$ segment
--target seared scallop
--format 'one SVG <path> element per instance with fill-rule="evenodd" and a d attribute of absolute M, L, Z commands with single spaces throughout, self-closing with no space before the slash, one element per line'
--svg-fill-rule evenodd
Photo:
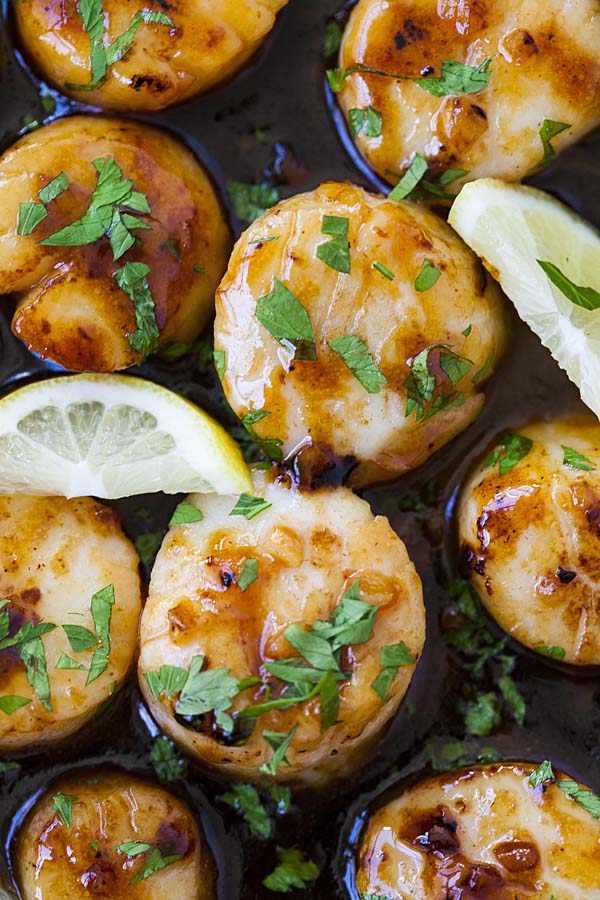
<path fill-rule="evenodd" d="M 552 779 L 539 784 L 532 765 L 518 763 L 460 770 L 416 783 L 397 798 L 386 803 L 370 817 L 363 833 L 357 867 L 357 885 L 362 897 L 384 897 L 388 900 L 435 900 L 489 898 L 493 900 L 552 900 L 600 900 L 600 823 L 570 796 L 583 790 L 585 799 L 595 795 L 548 767 Z"/>
<path fill-rule="evenodd" d="M 17 294 L 18 305 L 13 320 L 13 332 L 35 352 L 73 371 L 88 370 L 106 372 L 127 368 L 169 341 L 193 341 L 212 315 L 215 289 L 225 269 L 230 245 L 229 231 L 212 185 L 198 161 L 179 141 L 162 131 L 134 122 L 80 116 L 57 121 L 21 139 L 0 158 L 0 290 Z M 84 224 L 73 226 L 85 215 Z"/>
<path fill-rule="evenodd" d="M 205 763 L 229 775 L 252 781 L 264 776 L 313 784 L 345 775 L 362 759 L 400 705 L 423 647 L 425 626 L 421 584 L 404 546 L 384 517 L 374 517 L 366 503 L 344 488 L 304 492 L 256 472 L 253 497 L 196 496 L 205 519 L 173 527 L 164 540 L 153 569 L 150 590 L 141 625 L 140 685 L 155 719 L 174 740 Z"/>
<path fill-rule="evenodd" d="M 395 203 L 348 184 L 327 183 L 315 191 L 284 201 L 250 226 L 235 247 L 227 273 L 218 290 L 215 344 L 224 368 L 223 387 L 232 407 L 276 458 L 308 451 L 344 459 L 353 470 L 352 485 L 397 476 L 415 467 L 472 422 L 484 404 L 482 384 L 494 369 L 505 342 L 505 325 L 499 291 L 485 273 L 479 261 L 448 226 L 434 214 L 409 202 Z"/>
<path fill-rule="evenodd" d="M 0 751 L 39 749 L 46 743 L 70 736 L 87 722 L 124 681 L 134 657 L 141 604 L 137 554 L 121 529 L 117 513 L 89 498 L 69 500 L 57 497 L 0 496 Z"/>
<path fill-rule="evenodd" d="M 91 896 L 122 900 L 212 900 L 217 897 L 212 856 L 190 811 L 169 792 L 129 772 L 109 768 L 100 770 L 86 770 L 63 777 L 36 801 L 19 830 L 14 853 L 14 869 L 22 900 L 86 900 Z"/>
<path fill-rule="evenodd" d="M 484 460 L 477 463 L 462 490 L 458 507 L 458 525 L 464 571 L 493 617 L 512 636 L 535 651 L 569 663 L 581 665 L 600 665 L 600 425 L 591 415 L 534 424 L 502 437 Z"/>
<path fill-rule="evenodd" d="M 465 179 L 493 176 L 519 181 L 600 123 L 600 8 L 596 0 L 494 2 L 489 0 L 359 0 L 351 15 L 340 51 L 340 66 L 344 71 L 354 66 L 367 66 L 399 78 L 359 71 L 349 75 L 341 88 L 340 101 L 347 116 L 361 127 L 355 139 L 363 155 L 382 177 L 393 182 L 407 168 L 415 154 L 420 154 L 438 176 L 446 169 L 466 170 Z M 366 112 L 371 107 L 381 119 L 380 126 L 367 125 Z"/>
<path fill-rule="evenodd" d="M 162 0 L 104 0 L 99 18 L 100 35 L 95 44 L 95 55 L 101 54 L 101 64 L 91 65 L 90 39 L 85 26 L 94 28 L 93 16 L 84 4 L 71 0 L 21 0 L 14 8 L 18 30 L 26 53 L 43 76 L 59 90 L 80 101 L 104 108 L 121 111 L 162 109 L 208 89 L 237 71 L 256 50 L 273 27 L 277 13 L 287 4 L 287 0 L 213 0 L 209 3 L 186 0 L 166 3 Z M 112 62 L 111 45 L 127 32 L 142 10 L 147 15 L 144 22 L 138 22 L 133 41 L 125 43 L 130 46 Z"/>

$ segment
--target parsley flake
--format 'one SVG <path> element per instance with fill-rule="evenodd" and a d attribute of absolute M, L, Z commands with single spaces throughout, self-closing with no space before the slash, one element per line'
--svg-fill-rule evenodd
<path fill-rule="evenodd" d="M 425 292 L 432 288 L 437 282 L 441 276 L 441 272 L 429 259 L 425 259 L 414 283 L 415 290 L 421 293 Z"/>
<path fill-rule="evenodd" d="M 343 33 L 342 29 L 338 22 L 333 19 L 326 23 L 323 47 L 324 56 L 327 58 L 337 53 L 341 45 Z"/>
<path fill-rule="evenodd" d="M 202 521 L 204 516 L 201 510 L 193 504 L 188 501 L 182 501 L 177 506 L 169 522 L 170 527 L 177 525 L 190 524 Z"/>
<path fill-rule="evenodd" d="M 383 264 L 377 261 L 374 261 L 371 267 L 377 271 L 389 280 L 392 281 L 395 279 L 395 274 L 388 268 Z"/>
<path fill-rule="evenodd" d="M 246 493 L 242 493 L 235 505 L 228 515 L 233 516 L 244 516 L 248 521 L 252 519 L 273 505 L 263 498 L 255 497 Z"/>
<path fill-rule="evenodd" d="M 371 685 L 372 688 L 384 703 L 388 700 L 391 686 L 400 667 L 414 665 L 415 658 L 405 643 L 402 640 L 399 644 L 381 647 L 379 661 L 381 667 L 381 671 Z"/>
<path fill-rule="evenodd" d="M 555 265 L 548 261 L 536 260 L 538 264 L 543 270 L 552 284 L 556 286 L 566 298 L 576 305 L 584 309 L 591 311 L 600 308 L 600 292 L 591 287 L 586 287 L 577 285 L 572 281 Z"/>
<path fill-rule="evenodd" d="M 291 744 L 298 727 L 297 723 L 287 735 L 278 732 L 266 731 L 263 732 L 263 738 L 273 751 L 273 755 L 270 761 L 264 764 L 260 767 L 260 771 L 264 774 L 275 775 L 279 766 L 283 764 L 289 767 L 291 765 L 286 756 L 287 751 Z"/>
<path fill-rule="evenodd" d="M 361 108 L 350 109 L 348 113 L 349 123 L 351 131 L 354 136 L 360 135 L 363 130 L 366 137 L 379 137 L 382 132 L 382 126 L 383 122 L 381 113 L 370 105 L 367 109 Z"/>
<path fill-rule="evenodd" d="M 246 559 L 240 572 L 237 578 L 237 582 L 238 586 L 242 591 L 246 591 L 248 587 L 258 579 L 258 561 L 255 559 Z"/>
<path fill-rule="evenodd" d="M 373 394 L 380 394 L 381 386 L 387 384 L 387 380 L 375 363 L 366 343 L 356 335 L 347 335 L 342 337 L 333 339 L 328 342 L 329 347 L 337 354 L 368 393 Z"/>
<path fill-rule="evenodd" d="M 131 300 L 133 304 L 137 328 L 134 332 L 128 334 L 127 338 L 130 344 L 144 359 L 158 349 L 159 331 L 156 319 L 156 308 L 155 301 L 148 283 L 148 276 L 151 270 L 146 264 L 139 262 L 128 262 L 113 274 L 119 287 Z"/>
<path fill-rule="evenodd" d="M 322 223 L 322 234 L 333 236 L 330 241 L 318 245 L 316 251 L 317 258 L 331 268 L 343 274 L 351 274 L 351 268 L 350 247 L 348 239 L 349 219 L 344 217 L 330 216 L 324 215 Z"/>
<path fill-rule="evenodd" d="M 78 797 L 60 792 L 53 796 L 53 802 L 52 809 L 57 815 L 62 824 L 66 827 L 71 827 L 73 823 L 72 816 L 72 811 L 73 803 L 77 801 Z"/>
<path fill-rule="evenodd" d="M 160 736 L 155 739 L 151 750 L 150 757 L 157 776 L 161 783 L 171 783 L 176 781 L 185 776 L 187 768 L 187 763 L 177 755 L 177 750 L 175 744 L 165 736 Z"/>
<path fill-rule="evenodd" d="M 563 451 L 563 465 L 569 467 L 585 471 L 591 471 L 597 468 L 587 457 L 572 448 L 562 445 L 561 444 Z"/>
<path fill-rule="evenodd" d="M 566 653 L 565 648 L 553 645 L 542 645 L 534 648 L 536 652 L 537 652 L 544 656 L 561 661 L 565 659 Z"/>
<path fill-rule="evenodd" d="M 228 181 L 226 186 L 233 205 L 236 217 L 240 220 L 250 223 L 254 221 L 279 202 L 280 196 L 278 189 L 267 184 L 254 185 L 236 181 Z"/>
<path fill-rule="evenodd" d="M 255 787 L 248 784 L 240 784 L 235 786 L 221 797 L 223 801 L 237 811 L 244 819 L 253 835 L 264 837 L 269 837 L 271 832 L 271 820 L 265 808 Z"/>
<path fill-rule="evenodd" d="M 533 445 L 532 440 L 524 436 L 517 434 L 507 434 L 500 440 L 500 448 L 497 448 L 483 463 L 482 468 L 493 467 L 498 463 L 499 475 L 503 476 L 513 469 L 518 463 L 528 455 Z"/>
<path fill-rule="evenodd" d="M 17 235 L 22 236 L 30 236 L 37 226 L 42 221 L 47 217 L 48 213 L 46 209 L 42 204 L 34 202 L 19 203 L 18 219 L 17 222 Z"/>
<path fill-rule="evenodd" d="M 409 167 L 392 190 L 388 195 L 388 199 L 396 202 L 408 197 L 423 178 L 428 168 L 427 163 L 423 157 L 416 153 Z"/>
<path fill-rule="evenodd" d="M 339 93 L 346 79 L 356 73 L 364 73 L 392 79 L 398 81 L 412 81 L 428 92 L 438 97 L 465 94 L 477 93 L 487 87 L 491 73 L 490 69 L 492 58 L 484 60 L 479 66 L 472 66 L 466 65 L 456 60 L 443 60 L 441 66 L 441 74 L 437 76 L 414 77 L 397 75 L 370 67 L 363 64 L 354 65 L 345 70 L 339 69 L 327 70 L 327 76 L 329 85 L 333 93 Z"/>
<path fill-rule="evenodd" d="M 556 159 L 557 154 L 552 144 L 552 139 L 572 126 L 569 124 L 558 122 L 548 119 L 544 119 L 541 127 L 539 133 L 543 148 L 543 157 L 539 166 L 545 166 L 552 162 Z"/>
<path fill-rule="evenodd" d="M 255 314 L 260 323 L 264 326 L 271 335 L 284 345 L 292 348 L 296 359 L 314 361 L 316 357 L 315 337 L 307 310 L 289 289 L 276 278 L 272 292 L 258 300 Z"/>
<path fill-rule="evenodd" d="M 32 702 L 31 698 L 27 698 L 16 695 L 5 695 L 0 697 L 0 711 L 7 715 L 11 715 L 30 703 Z"/>
<path fill-rule="evenodd" d="M 277 892 L 290 892 L 293 888 L 303 889 L 310 882 L 315 880 L 319 875 L 319 870 L 316 864 L 307 858 L 303 851 L 296 849 L 285 849 L 277 847 L 279 862 L 271 874 L 266 877 L 262 883 L 267 889 Z"/>

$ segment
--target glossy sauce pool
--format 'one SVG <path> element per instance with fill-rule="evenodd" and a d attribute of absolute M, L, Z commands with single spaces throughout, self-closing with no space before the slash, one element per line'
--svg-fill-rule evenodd
<path fill-rule="evenodd" d="M 275 896 L 260 885 L 276 863 L 275 846 L 301 846 L 321 868 L 321 876 L 306 894 L 317 900 L 332 899 L 352 895 L 352 844 L 357 840 L 365 807 L 403 780 L 430 773 L 430 753 L 449 741 L 461 740 L 464 728 L 456 703 L 464 675 L 441 637 L 440 620 L 448 605 L 447 584 L 459 574 L 452 513 L 457 490 L 473 459 L 481 455 L 501 429 L 516 428 L 534 417 L 555 416 L 580 408 L 578 394 L 534 335 L 513 315 L 511 344 L 500 368 L 488 386 L 486 408 L 472 426 L 418 470 L 396 482 L 364 492 L 375 513 L 386 514 L 407 547 L 423 581 L 428 621 L 427 644 L 407 697 L 374 758 L 333 794 L 294 794 L 292 812 L 277 819 L 275 836 L 267 842 L 250 837 L 238 816 L 216 798 L 227 788 L 190 763 L 187 778 L 170 787 L 188 802 L 204 826 L 219 868 L 219 900 L 246 900 Z M 292 0 L 252 65 L 228 84 L 179 108 L 137 118 L 174 130 L 202 159 L 226 199 L 225 180 L 260 181 L 263 176 L 280 186 L 283 197 L 310 189 L 328 179 L 349 180 L 375 190 L 380 186 L 352 151 L 325 90 L 322 45 L 326 22 L 339 10 L 339 0 Z M 541 759 L 547 757 L 592 788 L 600 792 L 600 691 L 597 670 L 574 674 L 510 642 L 508 651 L 517 655 L 515 679 L 528 707 L 524 727 L 505 721 L 493 735 L 480 740 L 480 746 L 495 748 L 505 759 Z M 102 762 L 115 763 L 154 777 L 149 755 L 157 730 L 142 703 L 133 678 L 104 714 L 63 747 L 21 760 L 21 769 L 0 776 L 0 838 L 10 863 L 12 835 L 30 800 L 61 772 Z M 600 135 L 595 134 L 566 152 L 534 182 L 559 196 L 600 227 Z M 15 140 L 25 116 L 42 117 L 37 82 L 21 63 L 7 15 L 0 68 L 0 139 L 4 148 Z M 213 370 L 190 356 L 173 364 L 154 359 L 135 372 L 185 395 L 231 426 Z M 10 301 L 5 299 L 0 310 L 0 390 L 4 393 L 29 379 L 45 377 L 56 368 L 37 361 L 10 333 Z M 164 530 L 178 499 L 155 494 L 116 503 L 129 536 Z M 58 112 L 67 113 L 82 108 L 61 99 Z"/>

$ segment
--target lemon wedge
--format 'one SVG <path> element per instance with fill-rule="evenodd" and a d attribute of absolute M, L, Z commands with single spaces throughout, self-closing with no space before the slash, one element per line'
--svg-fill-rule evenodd
<path fill-rule="evenodd" d="M 482 260 L 487 269 L 499 282 L 520 316 L 538 336 L 580 391 L 583 400 L 600 418 L 600 308 L 594 308 L 600 301 L 600 234 L 588 223 L 563 204 L 542 191 L 493 179 L 480 179 L 464 186 L 454 203 L 449 218 L 450 224 Z"/>
<path fill-rule="evenodd" d="M 51 379 L 30 384 L 17 390 L 0 400 L 0 493 L 21 493 L 37 495 L 88 496 L 110 499 L 157 491 L 169 493 L 210 492 L 234 494 L 249 490 L 251 486 L 248 471 L 238 446 L 223 428 L 203 411 L 171 391 L 148 381 L 128 376 L 86 374 Z"/>

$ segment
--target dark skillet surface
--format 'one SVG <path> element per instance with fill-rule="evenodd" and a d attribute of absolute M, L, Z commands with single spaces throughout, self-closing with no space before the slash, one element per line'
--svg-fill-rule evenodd
<path fill-rule="evenodd" d="M 578 395 L 535 336 L 514 316 L 510 349 L 488 389 L 486 410 L 469 429 L 417 471 L 394 483 L 364 492 L 375 513 L 387 514 L 406 544 L 423 580 L 428 619 L 427 643 L 407 699 L 375 756 L 334 794 L 295 796 L 292 812 L 278 821 L 275 838 L 267 843 L 249 837 L 241 821 L 216 799 L 225 788 L 190 763 L 188 778 L 173 787 L 189 803 L 203 823 L 219 867 L 219 900 L 238 900 L 274 896 L 260 885 L 276 862 L 275 845 L 303 847 L 320 866 L 323 874 L 307 894 L 318 900 L 348 896 L 341 886 L 363 811 L 386 786 L 430 771 L 426 740 L 437 746 L 463 737 L 462 719 L 455 707 L 462 676 L 440 636 L 439 616 L 448 602 L 445 587 L 458 574 L 452 512 L 453 498 L 472 461 L 483 453 L 499 431 L 541 416 L 553 417 L 581 407 Z M 140 119 L 175 130 L 197 152 L 223 191 L 225 180 L 256 181 L 266 172 L 286 196 L 312 188 L 327 179 L 349 180 L 377 190 L 378 182 L 348 150 L 348 141 L 341 139 L 326 96 L 321 48 L 326 20 L 339 9 L 338 0 L 292 0 L 252 66 L 227 85 L 184 106 Z M 600 694 L 597 672 L 572 674 L 511 642 L 508 650 L 517 656 L 515 679 L 528 705 L 525 727 L 506 722 L 480 745 L 496 748 L 504 758 L 537 760 L 545 757 L 600 792 Z M 0 838 L 10 861 L 11 836 L 28 801 L 62 771 L 99 762 L 117 763 L 152 777 L 149 754 L 156 729 L 143 706 L 132 675 L 129 685 L 103 715 L 62 748 L 22 760 L 21 771 L 0 776 Z M 559 196 L 600 227 L 600 135 L 596 134 L 570 150 L 533 182 Z M 41 117 L 37 83 L 20 63 L 9 21 L 2 38 L 4 49 L 0 87 L 0 140 L 5 148 L 16 138 L 25 114 Z M 172 365 L 153 360 L 135 372 L 182 393 L 227 422 L 215 376 L 188 358 Z M 4 393 L 28 379 L 47 376 L 53 369 L 36 360 L 10 333 L 10 301 L 5 300 L 0 315 L 0 391 Z M 165 529 L 176 499 L 158 495 L 117 502 L 125 529 L 131 535 Z M 401 512 L 397 501 L 408 494 L 426 499 L 429 505 L 417 512 Z M 268 143 L 259 143 L 253 135 L 256 128 L 265 129 Z M 64 113 L 78 109 L 62 100 L 58 110 Z"/>

